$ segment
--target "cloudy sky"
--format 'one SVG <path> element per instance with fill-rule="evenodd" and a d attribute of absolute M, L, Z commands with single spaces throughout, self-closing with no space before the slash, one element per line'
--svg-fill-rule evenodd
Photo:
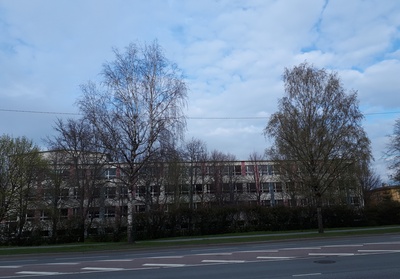
<path fill-rule="evenodd" d="M 164 49 L 166 56 L 183 70 L 189 88 L 187 140 L 193 137 L 205 141 L 209 149 L 234 154 L 238 159 L 246 160 L 251 152 L 262 153 L 269 144 L 262 133 L 269 116 L 277 110 L 277 99 L 283 96 L 282 74 L 285 67 L 291 67 L 305 61 L 338 72 L 346 89 L 357 89 L 361 108 L 365 115 L 364 126 L 372 142 L 375 169 L 386 179 L 386 165 L 382 155 L 387 143 L 387 135 L 392 133 L 394 121 L 400 117 L 400 1 L 394 0 L 300 0 L 146 0 L 0 0 L 0 133 L 15 136 L 26 136 L 42 146 L 44 136 L 54 134 L 52 127 L 56 118 L 75 117 L 67 113 L 78 113 L 74 102 L 82 94 L 78 86 L 90 80 L 98 80 L 102 64 L 114 58 L 112 48 L 122 49 L 132 42 L 151 42 L 156 39 Z"/>

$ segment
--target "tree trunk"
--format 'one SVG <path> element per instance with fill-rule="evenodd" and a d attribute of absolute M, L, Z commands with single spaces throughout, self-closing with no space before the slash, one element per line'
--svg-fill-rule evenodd
<path fill-rule="evenodd" d="M 323 221 L 322 208 L 322 198 L 320 193 L 318 192 L 316 193 L 317 209 L 317 217 L 318 227 L 318 231 L 320 234 L 324 233 Z"/>
<path fill-rule="evenodd" d="M 129 244 L 130 244 L 134 243 L 135 239 L 134 238 L 133 219 L 134 215 L 134 212 L 133 197 L 128 203 L 127 229 L 127 240 Z"/>
<path fill-rule="evenodd" d="M 322 211 L 322 207 L 319 203 L 318 205 L 317 208 L 317 212 L 318 228 L 318 232 L 322 234 L 323 232 L 324 234 L 323 220 Z"/>

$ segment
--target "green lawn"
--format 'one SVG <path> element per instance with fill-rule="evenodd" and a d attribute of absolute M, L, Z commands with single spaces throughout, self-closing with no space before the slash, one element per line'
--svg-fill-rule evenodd
<path fill-rule="evenodd" d="M 296 239 L 313 238 L 334 237 L 358 235 L 400 233 L 400 226 L 386 226 L 384 227 L 350 228 L 330 229 L 326 229 L 324 234 L 318 234 L 316 230 L 300 231 L 268 232 L 257 232 L 230 234 L 206 236 L 183 237 L 162 239 L 143 241 L 139 241 L 133 244 L 129 244 L 125 242 L 107 242 L 103 243 L 95 242 L 91 242 L 57 245 L 49 245 L 26 247 L 0 246 L 0 256 L 5 256 L 27 254 L 62 253 L 81 253 L 99 251 L 137 250 L 142 249 L 162 248 L 174 246 L 193 245 L 203 245 L 231 243 L 240 243 Z"/>

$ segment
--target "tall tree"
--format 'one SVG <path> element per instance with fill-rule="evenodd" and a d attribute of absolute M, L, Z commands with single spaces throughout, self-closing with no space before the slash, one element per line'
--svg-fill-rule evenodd
<path fill-rule="evenodd" d="M 160 46 L 157 42 L 145 45 L 131 44 L 122 52 L 114 49 L 115 61 L 104 63 L 102 73 L 102 83 L 97 84 L 90 82 L 82 86 L 83 95 L 78 101 L 78 105 L 85 118 L 93 124 L 103 145 L 113 157 L 114 162 L 125 165 L 121 169 L 122 175 L 122 181 L 128 188 L 130 193 L 128 207 L 128 242 L 134 242 L 132 226 L 135 207 L 136 184 L 140 170 L 152 156 L 156 152 L 162 147 L 164 141 L 173 138 L 180 138 L 183 133 L 186 123 L 183 110 L 186 105 L 187 89 L 181 72 L 176 65 L 166 58 Z"/>
<path fill-rule="evenodd" d="M 389 136 L 389 143 L 387 147 L 387 151 L 386 154 L 389 159 L 390 164 L 388 168 L 392 171 L 391 178 L 391 179 L 398 183 L 400 183 L 400 119 L 397 119 L 394 125 L 394 127 L 393 134 Z"/>
<path fill-rule="evenodd" d="M 261 205 L 261 198 L 263 193 L 262 184 L 266 182 L 265 179 L 265 175 L 262 175 L 262 168 L 266 166 L 262 164 L 265 160 L 264 155 L 260 154 L 256 152 L 252 152 L 249 156 L 248 159 L 251 164 L 253 164 L 247 167 L 251 170 L 247 171 L 247 175 L 250 179 L 254 185 L 254 189 L 252 189 L 252 194 L 255 195 L 257 205 Z"/>
<path fill-rule="evenodd" d="M 359 166 L 358 171 L 357 177 L 361 188 L 363 200 L 364 205 L 366 206 L 370 204 L 371 202 L 371 194 L 372 194 L 371 190 L 375 189 L 381 186 L 382 185 L 382 181 L 380 175 L 379 175 L 373 170 L 369 164 L 365 164 L 367 165 L 363 165 Z"/>
<path fill-rule="evenodd" d="M 53 138 L 48 138 L 47 141 L 49 148 L 59 153 L 58 159 L 62 158 L 64 160 L 58 162 L 58 170 L 68 168 L 69 174 L 66 183 L 68 188 L 72 189 L 74 199 L 70 204 L 74 209 L 74 216 L 76 220 L 79 233 L 78 239 L 83 242 L 85 239 L 90 228 L 90 214 L 93 218 L 93 207 L 100 197 L 100 193 L 104 185 L 103 172 L 105 167 L 108 163 L 108 155 L 99 143 L 96 132 L 90 122 L 84 119 L 69 119 L 65 121 L 58 119 L 54 128 L 57 133 Z M 47 185 L 49 192 L 54 196 L 57 192 L 60 185 L 53 183 Z M 48 158 L 50 164 L 52 159 Z M 51 182 L 58 182 L 54 180 Z"/>
<path fill-rule="evenodd" d="M 335 183 L 338 179 L 344 175 L 351 165 L 363 161 L 367 161 L 371 159 L 370 142 L 362 126 L 363 115 L 358 108 L 357 91 L 346 92 L 337 73 L 317 68 L 305 62 L 290 69 L 286 68 L 283 75 L 283 79 L 285 87 L 285 96 L 279 100 L 278 111 L 271 116 L 264 131 L 265 135 L 271 137 L 274 141 L 273 146 L 267 151 L 272 160 L 285 162 L 280 165 L 292 181 L 300 182 L 312 193 L 313 201 L 317 207 L 318 225 L 319 232 L 323 234 L 322 206 L 324 195 Z"/>
<path fill-rule="evenodd" d="M 194 197 L 195 193 L 203 194 L 202 188 L 201 186 L 201 191 L 195 189 L 196 185 L 202 184 L 202 177 L 201 173 L 206 161 L 208 156 L 206 143 L 203 141 L 198 139 L 192 138 L 191 140 L 185 143 L 184 148 L 184 159 L 188 162 L 189 188 L 189 205 L 190 209 L 194 210 Z"/>
<path fill-rule="evenodd" d="M 217 150 L 213 150 L 210 154 L 207 168 L 208 179 L 207 183 L 210 188 L 208 190 L 211 202 L 219 206 L 225 205 L 229 203 L 231 204 L 235 202 L 243 192 L 243 185 L 237 183 L 242 172 L 241 165 L 235 165 L 236 157 L 230 153 L 226 154 L 222 152 Z"/>
<path fill-rule="evenodd" d="M 35 207 L 34 204 L 36 197 L 35 186 L 46 165 L 39 152 L 39 148 L 30 140 L 25 137 L 13 138 L 7 135 L 0 136 L 0 222 L 7 221 L 15 224 L 14 231 L 17 237 L 18 242 L 24 231 L 33 230 L 33 226 L 27 228 L 28 223 L 27 220 L 28 210 L 34 211 Z"/>

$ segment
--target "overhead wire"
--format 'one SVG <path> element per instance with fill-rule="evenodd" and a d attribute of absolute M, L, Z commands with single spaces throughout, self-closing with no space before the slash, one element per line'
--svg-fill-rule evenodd
<path fill-rule="evenodd" d="M 82 114 L 78 113 L 68 112 L 43 111 L 29 110 L 8 109 L 0 108 L 0 112 L 7 112 L 22 113 L 41 114 L 62 115 L 73 115 L 77 116 Z M 232 117 L 194 117 L 188 116 L 187 119 L 200 120 L 241 120 L 262 119 L 266 119 L 269 117 L 265 116 L 254 116 Z M 365 113 L 363 114 L 367 116 L 370 115 L 379 115 L 396 114 L 400 114 L 400 111 L 393 111 L 389 112 L 375 112 Z"/>

